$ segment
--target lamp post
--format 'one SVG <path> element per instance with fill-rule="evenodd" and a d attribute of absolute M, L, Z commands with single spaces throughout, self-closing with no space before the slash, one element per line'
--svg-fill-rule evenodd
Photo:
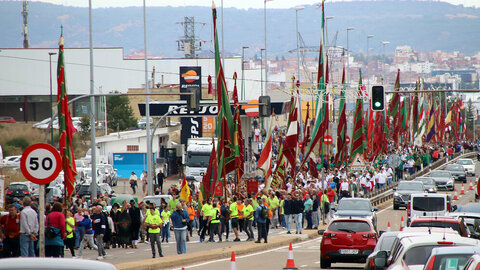
<path fill-rule="evenodd" d="M 54 52 L 49 52 L 49 71 L 50 77 L 49 75 L 50 87 L 50 124 L 51 142 L 52 147 L 54 143 L 53 137 L 54 139 L 53 132 L 53 102 L 52 83 L 52 56 L 58 54 Z"/>
<path fill-rule="evenodd" d="M 265 95 L 268 95 L 268 66 L 267 47 L 267 23 L 266 3 L 274 0 L 264 0 L 264 39 L 265 57 Z M 268 122 L 268 117 L 267 120 Z"/>
<path fill-rule="evenodd" d="M 346 76 L 347 80 L 347 85 L 348 85 L 350 81 L 349 72 L 349 53 L 350 55 L 349 46 L 349 31 L 355 30 L 354 29 L 354 27 L 348 27 L 346 28 L 347 34 L 347 72 Z"/>
<path fill-rule="evenodd" d="M 328 47 L 328 20 L 334 19 L 334 16 L 326 16 L 325 19 L 325 27 L 326 41 L 326 45 L 327 43 L 326 47 Z"/>
<path fill-rule="evenodd" d="M 296 15 L 296 26 L 297 46 L 297 73 L 298 77 L 297 79 L 300 83 L 301 81 L 300 70 L 300 55 L 299 40 L 298 19 L 298 13 L 299 11 L 304 9 L 304 7 L 302 6 L 297 6 L 299 7 L 295 7 Z M 299 93 L 298 97 L 299 107 L 300 107 L 299 114 L 299 122 L 300 140 L 304 139 L 303 138 L 303 127 L 302 110 L 301 93 L 300 95 L 301 82 L 298 88 Z"/>
<path fill-rule="evenodd" d="M 241 84 L 242 82 L 241 87 L 241 99 L 244 100 L 245 98 L 244 81 L 244 62 L 245 64 L 244 57 L 244 53 L 245 49 L 246 49 L 250 48 L 247 46 L 243 46 L 242 49 L 242 73 Z"/>
<path fill-rule="evenodd" d="M 371 91 L 369 89 L 369 39 L 373 38 L 375 36 L 373 35 L 367 35 L 367 43 L 366 60 L 366 69 L 367 85 L 367 91 Z"/>
<path fill-rule="evenodd" d="M 382 42 L 382 46 L 383 62 L 382 67 L 383 79 L 383 83 L 386 84 L 385 81 L 385 73 L 384 75 L 385 69 L 385 46 L 391 43 L 388 41 L 384 41 Z"/>
<path fill-rule="evenodd" d="M 147 179 L 148 195 L 153 195 L 153 185 L 152 156 L 152 145 L 148 143 L 150 140 L 151 135 L 152 137 L 150 126 L 150 115 L 149 100 L 149 96 L 150 95 L 146 95 L 145 99 L 146 103 L 145 107 L 146 125 L 147 154 Z M 144 35 L 144 53 L 145 75 L 145 90 L 147 94 L 151 93 L 150 92 L 148 83 L 148 68 L 147 45 L 146 12 L 146 0 L 143 0 L 143 13 Z M 222 9 L 223 11 L 223 4 Z M 223 23 L 222 28 L 223 30 Z M 223 15 L 222 18 L 223 21 Z"/>
<path fill-rule="evenodd" d="M 264 48 L 260 49 L 261 56 L 260 54 L 261 60 L 260 66 L 261 76 L 261 93 L 262 97 L 264 95 L 263 80 L 263 51 L 265 51 L 265 49 Z"/>

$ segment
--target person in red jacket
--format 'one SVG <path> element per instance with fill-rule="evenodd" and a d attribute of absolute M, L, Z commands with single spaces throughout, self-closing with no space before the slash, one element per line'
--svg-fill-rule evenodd
<path fill-rule="evenodd" d="M 65 217 L 62 211 L 62 203 L 56 202 L 53 206 L 51 212 L 47 215 L 46 220 L 46 228 L 45 228 L 47 236 L 45 240 L 45 257 L 59 257 L 62 255 L 64 244 L 63 239 L 65 239 L 66 226 Z M 52 233 L 48 233 L 49 230 Z"/>

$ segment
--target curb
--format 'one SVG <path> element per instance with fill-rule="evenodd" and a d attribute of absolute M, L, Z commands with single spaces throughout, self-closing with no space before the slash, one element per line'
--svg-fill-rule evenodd
<path fill-rule="evenodd" d="M 117 264 L 114 266 L 119 270 L 146 270 L 161 269 L 177 267 L 181 267 L 201 262 L 226 258 L 230 258 L 233 251 L 238 256 L 267 250 L 288 245 L 290 242 L 295 243 L 314 238 L 318 236 L 317 230 L 309 230 L 300 235 L 284 235 L 271 238 L 267 244 L 257 244 L 253 242 L 247 242 L 229 247 L 219 248 L 196 252 L 153 259 L 143 260 L 125 263 Z"/>

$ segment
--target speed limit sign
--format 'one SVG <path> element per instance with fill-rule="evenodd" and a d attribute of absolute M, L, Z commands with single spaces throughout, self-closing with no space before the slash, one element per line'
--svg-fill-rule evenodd
<path fill-rule="evenodd" d="M 43 143 L 39 143 L 30 146 L 23 152 L 20 163 L 20 167 L 23 174 L 28 180 L 36 184 L 42 185 L 47 184 L 54 180 L 59 174 L 62 168 L 61 163 L 61 159 L 60 155 L 56 149 L 52 146 L 48 144 Z"/>

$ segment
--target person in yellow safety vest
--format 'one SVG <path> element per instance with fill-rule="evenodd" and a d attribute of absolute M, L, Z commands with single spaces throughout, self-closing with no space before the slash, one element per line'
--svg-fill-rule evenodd
<path fill-rule="evenodd" d="M 66 220 L 65 218 L 66 226 L 66 236 L 65 243 L 67 247 L 70 251 L 72 256 L 72 258 L 76 258 L 75 253 L 75 237 L 74 232 L 75 224 L 74 215 L 72 211 L 67 209 L 66 214 Z"/>
<path fill-rule="evenodd" d="M 245 227 L 244 216 L 243 210 L 244 210 L 245 205 L 242 200 L 238 200 L 241 202 L 236 204 L 239 212 L 238 216 L 239 222 L 239 231 L 241 232 L 243 231 Z"/>
<path fill-rule="evenodd" d="M 170 236 L 170 216 L 171 214 L 169 205 L 165 204 L 164 206 L 163 204 L 163 209 L 161 213 L 161 217 L 163 221 L 163 226 L 161 230 L 161 232 L 162 242 L 166 241 L 166 243 L 168 243 L 168 239 Z"/>
<path fill-rule="evenodd" d="M 210 230 L 210 235 L 209 242 L 215 242 L 214 240 L 214 236 L 216 233 L 219 237 L 219 242 L 222 242 L 222 238 L 221 234 L 219 230 L 220 218 L 220 210 L 218 207 L 217 202 L 218 201 L 214 200 L 210 213 L 208 221 Z"/>
<path fill-rule="evenodd" d="M 239 225 L 238 214 L 239 216 L 238 204 L 242 203 L 241 202 L 237 197 L 233 197 L 233 203 L 231 203 L 229 209 L 231 220 L 232 227 L 236 238 L 235 237 L 234 242 L 236 242 L 240 241 L 239 236 L 238 229 Z"/>
<path fill-rule="evenodd" d="M 159 257 L 163 257 L 160 240 L 160 235 L 161 229 L 163 225 L 163 219 L 157 214 L 156 209 L 153 205 L 151 205 L 147 212 L 151 213 L 146 217 L 145 221 L 145 225 L 148 226 L 148 232 L 150 237 L 150 241 L 152 253 L 152 258 L 156 258 L 155 244 L 157 245 Z"/>
<path fill-rule="evenodd" d="M 254 239 L 254 235 L 252 225 L 253 225 L 254 215 L 254 210 L 253 208 L 251 199 L 247 199 L 245 202 L 244 215 L 245 228 L 245 232 L 246 232 L 248 237 L 246 241 L 253 241 Z"/>
<path fill-rule="evenodd" d="M 201 228 L 199 232 L 200 238 L 200 242 L 203 242 L 205 238 L 205 236 L 209 230 L 208 219 L 210 211 L 212 207 L 211 205 L 212 203 L 212 199 L 211 196 L 203 206 L 202 206 L 200 214 L 201 218 L 201 222 L 200 226 Z"/>

